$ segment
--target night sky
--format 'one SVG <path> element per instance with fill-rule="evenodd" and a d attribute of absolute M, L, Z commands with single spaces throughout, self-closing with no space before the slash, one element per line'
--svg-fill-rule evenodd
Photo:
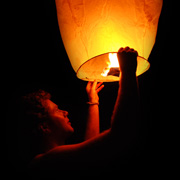
<path fill-rule="evenodd" d="M 7 122 L 6 120 L 7 127 L 6 131 L 7 137 L 7 145 L 16 147 L 16 140 L 15 131 L 17 119 L 14 115 L 13 109 L 16 101 L 20 96 L 38 89 L 43 89 L 51 93 L 53 101 L 62 109 L 69 111 L 69 116 L 75 131 L 74 136 L 68 142 L 73 143 L 81 142 L 83 138 L 87 109 L 86 103 L 88 99 L 85 90 L 86 82 L 79 80 L 71 66 L 62 42 L 57 22 L 55 2 L 52 0 L 32 0 L 15 6 L 11 18 L 8 18 L 8 23 L 10 27 L 10 32 L 9 50 L 8 54 L 9 59 L 6 63 L 7 70 L 6 75 L 6 79 L 4 89 L 7 94 L 8 101 Z M 167 118 L 168 100 L 167 94 L 168 89 L 167 80 L 167 62 L 170 56 L 170 48 L 168 45 L 171 40 L 169 36 L 171 30 L 170 26 L 172 17 L 171 18 L 172 8 L 171 3 L 165 0 L 160 18 L 156 42 L 149 59 L 151 66 L 147 72 L 138 77 L 141 103 L 142 119 L 140 124 L 141 142 L 139 153 L 141 156 L 141 161 L 150 167 L 155 166 L 166 161 L 164 158 L 164 144 L 165 140 L 164 129 L 165 118 Z M 111 116 L 116 98 L 118 87 L 118 82 L 104 83 L 105 87 L 99 95 L 100 101 L 100 115 L 101 131 L 109 128 Z M 11 8 L 13 9 L 13 4 Z"/>

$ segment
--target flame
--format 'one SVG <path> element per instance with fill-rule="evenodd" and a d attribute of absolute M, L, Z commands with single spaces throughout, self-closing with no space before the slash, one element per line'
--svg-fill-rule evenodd
<path fill-rule="evenodd" d="M 110 70 L 110 68 L 115 67 L 119 67 L 118 56 L 117 58 L 117 53 L 109 53 L 109 61 L 107 63 L 108 66 L 104 69 L 102 74 L 101 75 L 105 77 L 107 76 Z"/>
<path fill-rule="evenodd" d="M 113 67 L 119 67 L 119 61 L 118 63 L 117 53 L 109 53 L 110 67 L 110 68 Z"/>

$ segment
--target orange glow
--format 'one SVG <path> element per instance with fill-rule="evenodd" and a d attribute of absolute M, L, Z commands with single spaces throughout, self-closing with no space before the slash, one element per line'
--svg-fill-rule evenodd
<path fill-rule="evenodd" d="M 109 67 L 119 67 L 119 61 L 118 63 L 117 53 L 109 53 L 109 58 L 110 62 Z"/>
<path fill-rule="evenodd" d="M 56 4 L 58 20 L 61 36 L 71 64 L 78 78 L 88 81 L 92 81 L 95 79 L 99 81 L 118 81 L 119 78 L 111 76 L 107 76 L 107 71 L 111 66 L 117 66 L 117 61 L 113 61 L 108 65 L 109 59 L 116 59 L 115 54 L 118 52 L 119 48 L 128 46 L 136 50 L 139 56 L 138 61 L 138 65 L 136 74 L 139 75 L 148 70 L 150 66 L 148 59 L 155 42 L 159 18 L 161 11 L 163 0 L 140 0 L 136 1 L 132 0 L 111 0 L 107 1 L 103 0 L 56 0 Z M 116 62 L 116 65 L 112 65 L 113 62 Z"/>

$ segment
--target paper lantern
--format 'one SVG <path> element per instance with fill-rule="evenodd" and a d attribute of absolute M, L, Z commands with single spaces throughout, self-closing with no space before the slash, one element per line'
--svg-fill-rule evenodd
<path fill-rule="evenodd" d="M 95 79 L 99 81 L 118 81 L 120 78 L 109 73 L 110 67 L 118 67 L 117 54 L 119 48 L 128 46 L 138 51 L 138 63 L 136 75 L 138 76 L 146 71 L 150 66 L 149 62 L 147 61 L 155 42 L 159 18 L 162 6 L 162 0 L 56 0 L 56 4 L 59 27 L 63 42 L 72 66 L 77 75 L 77 77 L 83 80 L 91 81 Z"/>

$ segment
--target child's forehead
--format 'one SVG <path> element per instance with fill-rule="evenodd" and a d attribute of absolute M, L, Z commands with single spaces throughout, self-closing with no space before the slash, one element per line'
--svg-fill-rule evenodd
<path fill-rule="evenodd" d="M 55 108 L 58 108 L 58 105 L 54 103 L 54 102 L 49 99 L 45 100 L 46 107 L 51 110 Z"/>

